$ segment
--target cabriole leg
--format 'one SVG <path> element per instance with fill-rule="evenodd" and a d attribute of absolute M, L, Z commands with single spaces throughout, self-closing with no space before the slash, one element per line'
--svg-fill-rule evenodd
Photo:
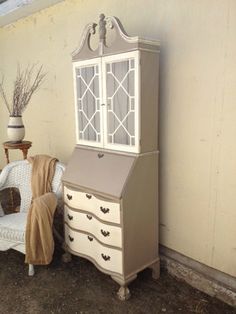
<path fill-rule="evenodd" d="M 112 275 L 111 278 L 120 285 L 120 287 L 117 293 L 118 298 L 123 301 L 124 301 L 129 299 L 131 295 L 130 291 L 128 287 L 128 284 L 132 281 L 137 277 L 137 275 L 136 273 L 131 275 L 130 276 L 125 278 L 121 276 Z"/>

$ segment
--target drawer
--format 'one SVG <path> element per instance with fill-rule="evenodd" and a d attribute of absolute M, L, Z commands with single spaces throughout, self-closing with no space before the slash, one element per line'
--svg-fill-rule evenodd
<path fill-rule="evenodd" d="M 64 197 L 65 203 L 69 206 L 74 208 L 83 210 L 88 211 L 92 213 L 99 218 L 105 221 L 120 224 L 120 204 L 114 202 L 102 200 L 91 194 L 85 193 L 80 191 L 76 191 L 68 188 L 69 187 L 64 187 Z"/>
<path fill-rule="evenodd" d="M 122 264 L 122 251 L 106 247 L 102 245 L 93 237 L 87 234 L 78 232 L 71 229 L 65 224 L 65 241 L 69 248 L 76 253 L 85 255 L 89 257 L 97 263 L 101 267 L 106 270 L 114 272 L 121 274 L 123 273 Z"/>
<path fill-rule="evenodd" d="M 108 225 L 101 222 L 92 215 L 72 210 L 65 205 L 65 209 L 64 213 L 65 217 L 65 222 L 71 227 L 75 229 L 81 230 L 92 234 L 100 241 L 106 244 L 116 246 L 122 248 L 122 237 L 121 228 L 117 226 Z"/>

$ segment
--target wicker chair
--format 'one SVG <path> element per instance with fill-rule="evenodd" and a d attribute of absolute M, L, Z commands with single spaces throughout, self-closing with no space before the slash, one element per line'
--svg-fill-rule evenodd
<path fill-rule="evenodd" d="M 2 171 L 0 175 L 0 190 L 3 190 L 7 188 L 15 188 L 19 189 L 21 199 L 20 210 L 19 212 L 5 215 L 1 205 L 1 198 L 0 201 L 0 251 L 5 251 L 9 249 L 13 249 L 25 254 L 25 232 L 27 217 L 27 212 L 30 206 L 31 202 L 32 195 L 31 190 L 31 173 L 32 165 L 26 160 L 18 161 L 12 162 L 5 167 Z M 62 194 L 61 177 L 63 173 L 65 168 L 63 164 L 59 162 L 56 163 L 55 171 L 52 183 L 52 189 L 57 196 L 60 200 Z M 29 275 L 32 276 L 34 275 L 34 266 L 29 263 Z"/>

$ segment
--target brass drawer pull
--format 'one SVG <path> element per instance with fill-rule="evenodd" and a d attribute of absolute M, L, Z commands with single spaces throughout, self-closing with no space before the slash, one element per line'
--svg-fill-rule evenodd
<path fill-rule="evenodd" d="M 101 255 L 102 257 L 105 261 L 109 261 L 110 260 L 110 256 L 106 255 L 102 253 Z"/>
<path fill-rule="evenodd" d="M 91 241 L 89 242 L 93 241 L 93 237 L 89 236 L 87 236 L 89 241 Z"/>
<path fill-rule="evenodd" d="M 92 218 L 92 216 L 87 214 L 88 215 L 86 215 L 89 220 L 93 219 Z"/>
<path fill-rule="evenodd" d="M 74 238 L 69 235 L 69 239 L 72 243 L 74 240 Z"/>
<path fill-rule="evenodd" d="M 101 205 L 100 209 L 104 214 L 109 213 L 110 209 L 108 208 L 102 207 Z"/>
<path fill-rule="evenodd" d="M 89 199 L 93 198 L 92 197 L 92 195 L 88 194 L 86 194 L 86 197 Z"/>
<path fill-rule="evenodd" d="M 100 230 L 103 236 L 106 237 L 110 235 L 110 232 L 109 231 L 105 231 L 102 229 Z"/>
<path fill-rule="evenodd" d="M 66 195 L 69 201 L 70 200 L 72 199 L 72 195 L 68 194 L 66 194 Z"/>
<path fill-rule="evenodd" d="M 67 214 L 67 216 L 69 220 L 73 220 L 73 216 L 72 216 L 69 214 Z"/>
<path fill-rule="evenodd" d="M 103 153 L 102 153 L 98 153 L 98 157 L 99 159 L 105 156 L 104 155 Z"/>

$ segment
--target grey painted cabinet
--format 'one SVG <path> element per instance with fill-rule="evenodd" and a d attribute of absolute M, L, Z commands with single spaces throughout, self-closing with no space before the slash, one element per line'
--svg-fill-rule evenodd
<path fill-rule="evenodd" d="M 73 54 L 73 61 L 77 144 L 68 163 L 63 179 L 64 187 L 65 217 L 65 240 L 67 251 L 71 253 L 88 259 L 101 271 L 110 275 L 120 286 L 118 293 L 120 299 L 125 300 L 131 295 L 127 285 L 136 277 L 138 272 L 148 267 L 153 268 L 153 277 L 159 278 L 158 227 L 158 114 L 158 82 L 159 42 L 141 39 L 137 37 L 127 37 L 118 19 L 101 15 L 99 22 L 99 47 L 95 50 L 90 49 L 90 38 L 96 27 L 93 23 L 86 26 L 81 45 Z M 106 44 L 106 26 L 114 27 L 116 34 L 116 39 L 109 48 Z"/>

